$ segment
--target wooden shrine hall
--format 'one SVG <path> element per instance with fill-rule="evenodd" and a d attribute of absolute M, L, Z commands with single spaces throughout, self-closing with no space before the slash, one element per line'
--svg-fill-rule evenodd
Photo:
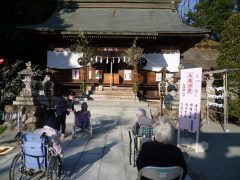
<path fill-rule="evenodd" d="M 87 67 L 87 84 L 91 86 L 96 90 L 98 86 L 105 87 L 132 87 L 134 74 L 133 67 L 129 66 L 127 62 L 129 59 L 126 54 L 127 50 L 131 47 L 135 39 L 137 39 L 137 45 L 143 49 L 143 55 L 137 73 L 137 83 L 142 95 L 146 98 L 158 98 L 158 83 L 164 80 L 174 82 L 174 76 L 179 70 L 178 68 L 181 63 L 181 54 L 200 41 L 206 36 L 208 30 L 188 26 L 181 21 L 177 12 L 178 0 L 125 0 L 121 1 L 101 0 L 60 0 L 57 9 L 47 21 L 41 24 L 21 27 L 23 31 L 30 31 L 39 35 L 45 42 L 48 50 L 46 54 L 47 67 L 55 70 L 54 80 L 61 84 L 70 88 L 78 89 L 83 80 L 83 69 L 80 62 L 84 52 L 80 53 L 71 52 L 70 47 L 71 43 L 70 39 L 77 37 L 82 33 L 89 41 L 94 48 L 94 54 L 91 58 L 91 62 Z M 166 73 L 163 80 L 163 72 L 167 72 Z"/>

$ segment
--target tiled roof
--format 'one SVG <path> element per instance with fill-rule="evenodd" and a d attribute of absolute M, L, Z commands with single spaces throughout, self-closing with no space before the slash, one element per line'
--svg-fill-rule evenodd
<path fill-rule="evenodd" d="M 78 3 L 74 6 L 73 4 L 69 5 L 63 4 L 59 6 L 53 15 L 45 23 L 36 25 L 22 27 L 22 28 L 34 30 L 42 32 L 58 32 L 64 34 L 77 34 L 80 32 L 91 35 L 150 35 L 157 36 L 163 34 L 193 35 L 204 34 L 208 32 L 208 30 L 191 27 L 183 24 L 176 11 L 172 10 L 169 3 L 169 8 L 153 8 L 153 6 L 145 6 L 149 8 L 144 8 L 144 6 L 139 7 L 129 5 L 128 9 L 120 3 L 118 6 L 112 7 L 114 3 L 106 5 L 99 3 L 99 7 L 96 3 L 81 4 L 85 0 L 79 0 L 80 4 Z M 161 3 L 156 3 L 156 7 L 161 5 L 166 1 L 161 1 Z M 134 2 L 134 0 L 128 0 L 126 1 Z M 138 3 L 133 3 L 133 5 L 140 4 Z"/>

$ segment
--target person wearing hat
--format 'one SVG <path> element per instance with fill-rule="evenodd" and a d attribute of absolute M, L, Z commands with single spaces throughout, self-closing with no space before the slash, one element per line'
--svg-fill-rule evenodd
<path fill-rule="evenodd" d="M 39 134 L 41 134 L 45 132 L 49 138 L 52 143 L 53 147 L 56 151 L 58 155 L 62 158 L 63 158 L 63 149 L 62 144 L 60 140 L 60 136 L 59 136 L 58 132 L 60 129 L 60 119 L 55 117 L 55 110 L 53 109 L 49 109 L 47 112 L 47 119 L 43 128 L 36 129 L 34 132 L 34 133 Z"/>

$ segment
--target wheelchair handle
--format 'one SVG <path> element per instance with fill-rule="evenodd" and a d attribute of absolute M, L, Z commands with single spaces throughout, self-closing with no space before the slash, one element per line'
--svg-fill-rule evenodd
<path fill-rule="evenodd" d="M 23 134 L 22 132 L 18 132 L 15 136 L 16 137 L 14 137 L 16 141 L 22 140 Z"/>
<path fill-rule="evenodd" d="M 41 136 L 39 137 L 42 138 L 47 138 L 48 137 L 46 133 L 47 132 L 43 132 Z"/>

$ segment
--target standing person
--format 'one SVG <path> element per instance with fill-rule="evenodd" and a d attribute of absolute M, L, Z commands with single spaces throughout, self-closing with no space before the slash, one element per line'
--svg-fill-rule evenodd
<path fill-rule="evenodd" d="M 136 114 L 137 118 L 137 120 L 132 129 L 133 134 L 137 134 L 138 132 L 138 128 L 139 130 L 140 125 L 150 125 L 150 127 L 153 123 L 153 120 L 148 118 L 146 114 L 146 113 L 145 109 L 139 108 Z"/>
<path fill-rule="evenodd" d="M 67 99 L 68 101 L 69 92 L 65 91 L 67 92 L 62 93 L 64 94 L 58 98 L 57 104 L 55 110 L 56 108 L 56 117 L 59 119 L 61 127 L 61 137 L 63 138 L 65 137 L 66 123 L 66 114 L 69 114 L 68 106 Z"/>
<path fill-rule="evenodd" d="M 165 117 L 163 117 L 153 125 L 153 132 L 155 137 L 155 141 L 153 141 L 145 142 L 142 146 L 138 157 L 136 162 L 138 171 L 140 171 L 142 167 L 151 166 L 162 167 L 179 166 L 183 168 L 183 180 L 186 176 L 187 172 L 187 167 L 185 162 L 184 157 L 180 149 L 176 146 L 171 143 L 173 143 L 174 131 L 174 127 L 172 123 Z M 143 178 L 140 180 L 148 180 L 148 178 Z"/>
<path fill-rule="evenodd" d="M 64 96 L 59 97 L 56 108 L 56 117 L 60 119 L 61 129 L 61 138 L 63 138 L 65 137 L 66 123 L 66 115 L 69 115 L 71 111 L 75 110 L 74 109 L 73 100 L 75 96 L 75 92 L 71 92 L 67 91 L 62 95 Z"/>
<path fill-rule="evenodd" d="M 74 111 L 74 99 L 76 95 L 76 94 L 73 90 L 68 96 L 67 100 L 67 104 L 68 114 L 67 114 L 68 116 L 70 112 L 73 111 Z"/>

